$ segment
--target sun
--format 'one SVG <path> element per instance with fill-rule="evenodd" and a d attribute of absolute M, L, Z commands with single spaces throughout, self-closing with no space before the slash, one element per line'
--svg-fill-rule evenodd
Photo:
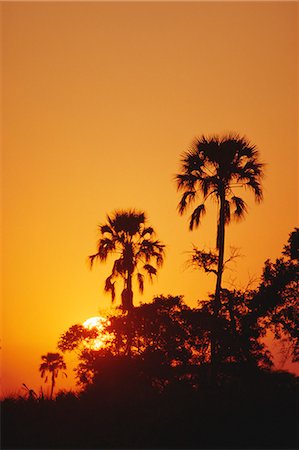
<path fill-rule="evenodd" d="M 87 329 L 92 330 L 90 329 L 96 328 L 98 332 L 98 337 L 90 341 L 86 344 L 88 348 L 92 349 L 93 350 L 98 350 L 102 348 L 106 347 L 111 338 L 111 334 L 109 333 L 103 332 L 105 326 L 110 324 L 110 322 L 107 318 L 99 316 L 95 316 L 88 319 L 83 323 L 83 326 Z"/>

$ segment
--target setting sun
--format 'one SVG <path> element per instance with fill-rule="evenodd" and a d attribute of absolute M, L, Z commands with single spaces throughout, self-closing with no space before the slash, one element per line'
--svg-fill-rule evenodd
<path fill-rule="evenodd" d="M 111 336 L 109 333 L 103 332 L 104 330 L 105 325 L 109 325 L 111 323 L 110 322 L 107 318 L 98 316 L 94 316 L 86 320 L 83 324 L 84 327 L 90 330 L 94 328 L 96 328 L 98 332 L 98 337 L 93 340 L 88 342 L 87 346 L 93 350 L 98 350 L 106 346 L 107 342 L 110 340 Z"/>

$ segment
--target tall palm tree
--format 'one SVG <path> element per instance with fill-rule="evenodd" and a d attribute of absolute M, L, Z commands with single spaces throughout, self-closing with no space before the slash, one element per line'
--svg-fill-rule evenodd
<path fill-rule="evenodd" d="M 216 242 L 218 265 L 214 304 L 214 314 L 216 318 L 221 305 L 220 300 L 221 286 L 224 262 L 225 234 L 225 226 L 230 223 L 231 218 L 242 219 L 247 211 L 247 205 L 241 197 L 235 195 L 234 190 L 241 187 L 247 188 L 253 192 L 256 201 L 259 202 L 263 199 L 261 181 L 263 174 L 263 164 L 259 162 L 259 153 L 255 146 L 250 143 L 246 137 L 242 137 L 237 134 L 230 134 L 222 137 L 216 136 L 208 137 L 202 136 L 194 140 L 189 150 L 182 155 L 181 162 L 181 173 L 176 175 L 177 186 L 179 191 L 183 192 L 178 208 L 180 214 L 185 213 L 186 209 L 198 200 L 200 200 L 193 211 L 190 220 L 189 226 L 190 230 L 199 226 L 200 222 L 206 211 L 206 200 L 211 199 L 216 199 L 218 206 L 217 238 Z"/>
<path fill-rule="evenodd" d="M 46 374 L 45 383 L 48 380 L 47 373 L 49 373 L 51 377 L 51 386 L 50 399 L 52 399 L 55 385 L 55 381 L 60 371 L 66 370 L 66 365 L 62 355 L 58 353 L 53 353 L 49 352 L 45 355 L 42 355 L 41 359 L 43 361 L 40 366 L 39 370 L 43 379 Z M 65 376 L 67 376 L 65 372 L 61 372 Z"/>
<path fill-rule="evenodd" d="M 139 290 L 143 294 L 144 286 L 144 273 L 147 274 L 150 280 L 157 274 L 157 268 L 162 266 L 164 258 L 164 246 L 160 241 L 156 239 L 154 229 L 146 224 L 147 220 L 144 212 L 133 210 L 117 210 L 110 215 L 107 215 L 107 223 L 99 226 L 100 236 L 97 246 L 97 252 L 89 257 L 91 268 L 96 258 L 101 262 L 105 262 L 110 254 L 117 255 L 117 259 L 115 259 L 111 273 L 106 280 L 104 288 L 105 292 L 110 292 L 113 302 L 115 298 L 115 280 L 120 277 L 123 281 L 123 288 L 121 296 L 122 309 L 128 312 L 132 310 L 133 306 L 133 277 L 136 275 Z M 152 264 L 152 260 L 155 263 L 156 267 Z"/>

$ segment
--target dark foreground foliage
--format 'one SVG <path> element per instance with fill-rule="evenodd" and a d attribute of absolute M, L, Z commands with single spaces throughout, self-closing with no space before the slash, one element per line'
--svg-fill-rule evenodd
<path fill-rule="evenodd" d="M 217 384 L 211 383 L 209 367 L 198 368 L 192 382 L 184 381 L 171 383 L 162 391 L 138 380 L 139 372 L 129 360 L 125 362 L 120 360 L 116 366 L 118 376 L 111 377 L 109 387 L 96 383 L 79 396 L 69 393 L 62 393 L 54 400 L 41 400 L 7 399 L 2 402 L 2 448 L 34 448 L 38 449 L 51 448 L 125 448 L 129 449 L 164 448 L 297 448 L 296 435 L 296 400 L 297 382 L 296 377 L 286 372 L 273 372 L 231 364 L 223 366 L 217 377 Z"/>

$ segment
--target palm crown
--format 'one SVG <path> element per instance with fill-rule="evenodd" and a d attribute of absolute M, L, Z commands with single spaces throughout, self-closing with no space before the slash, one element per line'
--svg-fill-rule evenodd
<path fill-rule="evenodd" d="M 144 212 L 133 210 L 117 210 L 111 215 L 107 215 L 107 223 L 99 226 L 100 232 L 100 237 L 97 247 L 97 253 L 89 256 L 91 267 L 96 259 L 104 263 L 110 254 L 114 254 L 118 256 L 114 262 L 111 274 L 106 280 L 104 290 L 111 293 L 112 301 L 115 299 L 115 282 L 118 277 L 122 278 L 124 282 L 124 287 L 121 296 L 123 309 L 129 311 L 133 306 L 133 300 L 132 279 L 136 274 L 139 291 L 142 293 L 144 289 L 144 273 L 147 274 L 150 280 L 157 274 L 157 268 L 163 264 L 164 254 L 164 246 L 160 241 L 156 239 L 154 229 L 146 224 L 146 218 Z M 152 263 L 156 264 L 156 268 Z"/>
<path fill-rule="evenodd" d="M 236 134 L 231 134 L 221 138 L 214 136 L 210 138 L 202 137 L 194 141 L 190 149 L 182 155 L 181 164 L 181 173 L 176 176 L 178 190 L 184 192 L 178 207 L 180 215 L 184 213 L 187 207 L 192 204 L 201 196 L 202 202 L 194 210 L 190 218 L 189 226 L 191 230 L 199 225 L 202 217 L 206 213 L 205 202 L 209 197 L 216 197 L 219 203 L 223 200 L 223 211 L 225 223 L 229 223 L 232 215 L 237 219 L 242 218 L 248 209 L 244 200 L 234 194 L 234 187 L 244 187 L 250 189 L 254 194 L 256 201 L 262 201 L 262 191 L 260 181 L 263 174 L 263 164 L 258 162 L 259 155 L 257 150 L 247 139 Z M 217 237 L 217 248 L 219 243 Z"/>
<path fill-rule="evenodd" d="M 52 398 L 54 388 L 55 384 L 55 380 L 58 376 L 59 372 L 66 369 L 66 365 L 64 361 L 63 356 L 59 353 L 52 353 L 50 352 L 45 355 L 42 355 L 41 359 L 43 361 L 40 366 L 39 370 L 41 374 L 42 379 L 48 372 L 51 376 L 51 382 L 52 382 L 50 398 Z M 45 380 L 46 382 L 47 380 L 47 375 Z M 64 375 L 66 376 L 65 372 Z"/>

